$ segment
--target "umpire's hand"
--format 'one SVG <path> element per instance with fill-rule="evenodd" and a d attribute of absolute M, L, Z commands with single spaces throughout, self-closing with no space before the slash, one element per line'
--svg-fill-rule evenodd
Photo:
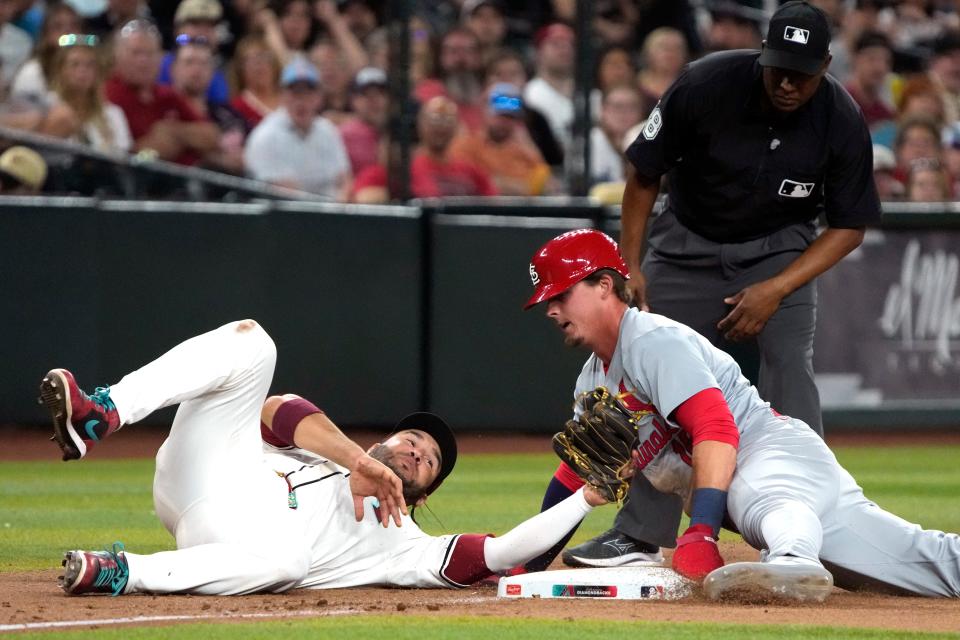
<path fill-rule="evenodd" d="M 646 298 L 646 279 L 644 275 L 639 272 L 632 272 L 626 283 L 628 290 L 632 292 L 633 298 L 632 303 L 638 308 L 643 311 L 650 311 Z"/>
<path fill-rule="evenodd" d="M 723 332 L 726 339 L 732 341 L 743 341 L 754 337 L 760 333 L 769 319 L 778 308 L 785 294 L 780 289 L 778 284 L 773 280 L 767 280 L 747 287 L 735 295 L 724 299 L 724 303 L 735 306 L 717 325 L 718 329 Z"/>

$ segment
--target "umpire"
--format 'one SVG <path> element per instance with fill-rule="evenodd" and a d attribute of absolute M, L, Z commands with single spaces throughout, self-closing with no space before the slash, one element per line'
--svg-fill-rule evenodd
<path fill-rule="evenodd" d="M 828 20 L 824 13 L 806 2 L 794 1 L 782 5 L 772 17 L 761 52 L 742 50 L 715 53 L 689 65 L 656 105 L 639 136 L 626 151 L 630 164 L 622 209 L 621 251 L 631 273 L 631 284 L 640 306 L 689 325 L 718 346 L 729 348 L 727 341 L 756 341 L 760 353 L 759 392 L 777 411 L 803 420 L 822 436 L 822 422 L 812 363 L 816 310 L 815 278 L 861 244 L 866 226 L 880 223 L 880 205 L 872 174 L 872 143 L 859 107 L 835 79 L 825 74 L 830 63 Z M 613 545 L 625 548 L 640 541 L 657 542 L 666 535 L 655 521 L 669 522 L 671 518 L 645 518 L 659 501 L 644 483 L 633 482 L 627 507 L 619 514 L 613 530 L 566 552 L 563 559 L 591 565 Z M 643 242 L 663 174 L 667 176 L 667 196 L 662 213 L 651 221 L 642 268 Z M 816 219 L 824 214 L 828 227 L 817 236 Z"/>
<path fill-rule="evenodd" d="M 651 310 L 688 324 L 719 346 L 725 341 L 757 340 L 761 358 L 758 391 L 777 411 L 803 420 L 822 435 L 822 423 L 812 364 L 816 303 L 815 279 L 862 243 L 865 226 L 880 223 L 880 206 L 872 174 L 872 143 L 859 107 L 836 80 L 828 75 L 830 31 L 825 13 L 805 2 L 795 1 L 784 4 L 772 17 L 762 51 L 728 51 L 708 56 L 690 65 L 664 96 L 627 152 L 633 170 L 624 192 L 621 249 L 635 279 L 634 292 Z M 646 256 L 640 269 L 642 241 L 663 173 L 667 175 L 668 193 L 663 213 L 651 222 Z M 817 237 L 815 220 L 823 213 L 829 227 Z"/>

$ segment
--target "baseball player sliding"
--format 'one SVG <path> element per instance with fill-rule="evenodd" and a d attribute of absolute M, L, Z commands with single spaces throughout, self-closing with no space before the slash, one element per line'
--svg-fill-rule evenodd
<path fill-rule="evenodd" d="M 144 555 L 126 552 L 118 543 L 111 551 L 71 551 L 66 554 L 61 587 L 68 593 L 184 593 L 224 595 L 283 591 L 297 587 L 328 588 L 370 585 L 461 587 L 526 561 L 550 547 L 603 499 L 588 487 L 498 538 L 473 534 L 429 536 L 408 515 L 407 506 L 422 505 L 453 469 L 457 454 L 455 437 L 441 418 L 429 413 L 416 413 L 402 420 L 388 439 L 365 452 L 347 437 L 312 403 L 293 395 L 267 397 L 277 353 L 268 333 L 254 320 L 234 322 L 183 342 L 156 360 L 125 376 L 118 384 L 87 396 L 66 369 L 51 369 L 41 384 L 41 399 L 52 412 L 55 436 L 66 460 L 80 458 L 123 425 L 138 422 L 160 407 L 180 404 L 169 436 L 157 454 L 154 496 L 156 513 L 176 540 L 177 550 Z M 262 445 L 261 428 L 273 445 Z"/>
<path fill-rule="evenodd" d="M 849 589 L 868 589 L 922 596 L 960 596 L 960 536 L 922 529 L 883 510 L 869 500 L 815 432 L 802 421 L 777 414 L 742 374 L 733 359 L 687 326 L 630 306 L 626 286 L 628 270 L 613 239 L 597 230 L 583 229 L 562 234 L 544 245 L 532 258 L 530 272 L 535 288 L 526 308 L 541 304 L 563 334 L 566 343 L 592 351 L 576 383 L 576 397 L 585 398 L 602 385 L 638 416 L 639 440 L 633 455 L 634 464 L 658 491 L 681 495 L 691 516 L 691 527 L 679 539 L 672 566 L 680 573 L 694 579 L 703 578 L 706 594 L 715 598 L 746 586 L 763 588 L 781 596 L 802 600 L 824 600 L 834 584 Z M 761 561 L 724 565 L 715 543 L 724 512 L 752 547 L 762 551 Z M 724 484 L 708 469 L 728 470 L 728 452 L 736 459 Z M 724 444 L 720 450 L 703 446 L 712 442 Z M 654 412 L 654 419 L 642 419 L 644 412 Z M 576 410 L 578 417 L 585 408 L 581 403 Z"/>

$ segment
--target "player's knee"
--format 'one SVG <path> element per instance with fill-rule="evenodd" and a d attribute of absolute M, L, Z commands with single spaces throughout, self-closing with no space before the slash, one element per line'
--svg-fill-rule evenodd
<path fill-rule="evenodd" d="M 276 561 L 277 578 L 278 582 L 285 584 L 296 584 L 301 582 L 308 574 L 311 562 L 310 554 L 307 550 L 298 548 L 293 545 L 290 546 L 294 548 L 288 548 L 277 554 Z"/>
<path fill-rule="evenodd" d="M 277 352 L 274 341 L 264 328 L 256 320 L 246 319 L 234 323 L 234 333 L 238 347 L 247 349 L 253 359 L 275 364 Z"/>

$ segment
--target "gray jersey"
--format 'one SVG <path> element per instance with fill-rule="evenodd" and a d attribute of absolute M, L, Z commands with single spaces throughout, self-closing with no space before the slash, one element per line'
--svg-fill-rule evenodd
<path fill-rule="evenodd" d="M 624 314 L 616 349 L 607 368 L 594 353 L 587 361 L 577 381 L 576 397 L 601 385 L 618 394 L 632 411 L 652 411 L 654 419 L 641 421 L 638 450 L 643 472 L 657 490 L 667 493 L 677 493 L 686 499 L 689 495 L 691 443 L 689 437 L 670 416 L 680 404 L 705 389 L 716 388 L 723 392 L 741 434 L 765 423 L 773 414 L 768 403 L 762 401 L 731 356 L 713 346 L 702 336 L 686 326 L 659 315 L 630 309 Z"/>
<path fill-rule="evenodd" d="M 740 434 L 737 467 L 728 493 L 727 514 L 749 544 L 767 551 L 767 559 L 788 556 L 822 561 L 834 575 L 835 584 L 846 588 L 891 590 L 918 595 L 960 596 L 960 536 L 928 531 L 884 511 L 867 499 L 852 477 L 839 464 L 822 439 L 803 421 L 775 413 L 743 375 L 733 359 L 688 327 L 658 315 L 630 309 L 624 314 L 615 351 L 607 368 L 594 354 L 588 359 L 577 382 L 577 395 L 602 385 L 620 394 L 626 406 L 636 412 L 650 412 L 650 419 L 640 419 L 639 448 L 642 471 L 656 489 L 690 498 L 692 453 L 689 436 L 669 417 L 685 400 L 706 389 L 717 388 L 724 394 Z"/>

